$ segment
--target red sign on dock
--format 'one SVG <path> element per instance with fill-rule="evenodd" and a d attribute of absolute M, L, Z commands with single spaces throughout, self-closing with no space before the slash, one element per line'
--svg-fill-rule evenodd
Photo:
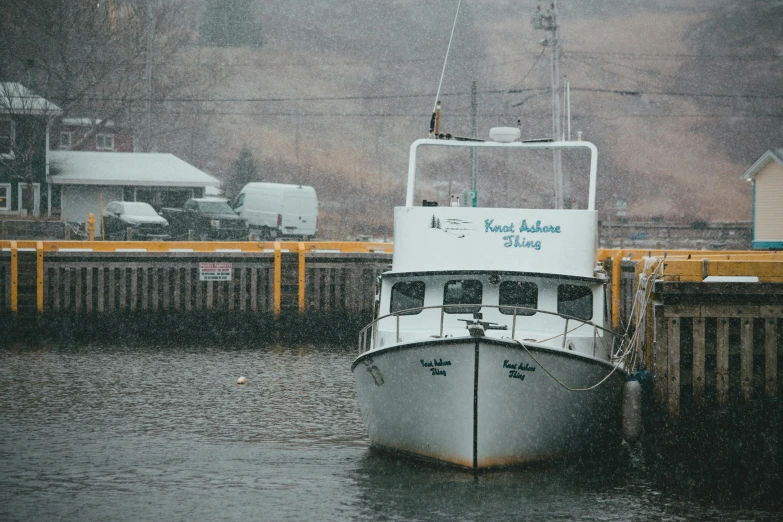
<path fill-rule="evenodd" d="M 199 277 L 200 281 L 232 281 L 232 263 L 201 262 L 199 265 Z"/>

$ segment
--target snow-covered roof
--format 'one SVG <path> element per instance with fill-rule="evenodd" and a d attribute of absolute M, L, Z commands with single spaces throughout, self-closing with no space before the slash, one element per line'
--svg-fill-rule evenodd
<path fill-rule="evenodd" d="M 0 82 L 0 113 L 21 114 L 58 114 L 62 112 L 59 107 L 42 97 L 37 95 L 19 83 L 9 82 Z"/>
<path fill-rule="evenodd" d="M 753 180 L 758 173 L 771 161 L 775 161 L 783 167 L 783 148 L 779 148 L 777 149 L 771 149 L 767 151 L 752 165 L 748 168 L 742 176 L 741 179 L 746 180 Z"/>
<path fill-rule="evenodd" d="M 71 117 L 69 118 L 63 118 L 61 122 L 63 126 L 72 126 L 91 127 L 103 124 L 103 119 L 96 119 L 85 117 Z M 104 127 L 112 127 L 116 124 L 111 120 L 106 120 Z"/>
<path fill-rule="evenodd" d="M 68 151 L 49 151 L 50 165 L 54 174 L 50 176 L 51 182 L 55 184 L 110 185 L 172 187 L 197 187 L 216 186 L 220 184 L 219 180 L 207 174 L 170 153 L 135 153 Z"/>
<path fill-rule="evenodd" d="M 205 187 L 205 193 L 204 191 L 205 196 L 219 197 L 222 196 L 222 191 L 219 186 L 207 186 L 209 187 Z"/>

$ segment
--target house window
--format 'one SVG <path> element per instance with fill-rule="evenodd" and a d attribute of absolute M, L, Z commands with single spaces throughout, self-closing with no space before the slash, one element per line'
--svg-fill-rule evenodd
<path fill-rule="evenodd" d="M 72 145 L 72 132 L 60 132 L 60 149 L 70 149 Z"/>
<path fill-rule="evenodd" d="M 516 309 L 517 315 L 531 316 L 535 314 L 537 308 L 538 288 L 535 283 L 519 281 L 505 281 L 500 284 L 499 291 L 499 305 L 528 308 L 532 310 Z M 500 307 L 500 313 L 508 315 L 513 315 L 516 308 L 506 308 Z"/>
<path fill-rule="evenodd" d="M 574 317 L 585 320 L 590 320 L 593 315 L 593 299 L 592 290 L 588 287 L 576 285 L 564 284 L 558 286 L 557 295 L 557 299 L 558 313 Z"/>
<path fill-rule="evenodd" d="M 96 134 L 96 150 L 114 150 L 114 138 L 113 134 Z"/>
<path fill-rule="evenodd" d="M 416 315 L 422 311 L 418 310 L 407 312 L 401 312 L 402 311 L 422 307 L 424 302 L 425 290 L 425 283 L 422 281 L 411 281 L 407 282 L 398 282 L 393 285 L 391 293 L 391 304 L 390 313 L 400 312 L 399 315 Z"/>
<path fill-rule="evenodd" d="M 477 280 L 453 280 L 447 282 L 444 287 L 444 305 L 471 304 L 476 306 L 465 306 L 461 307 L 449 306 L 444 309 L 446 313 L 454 314 L 475 313 L 479 312 L 481 307 L 483 286 L 481 282 Z"/>
<path fill-rule="evenodd" d="M 0 119 L 0 156 L 6 157 L 11 159 L 15 156 L 13 151 L 15 134 L 14 122 L 9 119 Z"/>
<path fill-rule="evenodd" d="M 0 184 L 0 211 L 6 211 L 11 209 L 11 184 Z"/>

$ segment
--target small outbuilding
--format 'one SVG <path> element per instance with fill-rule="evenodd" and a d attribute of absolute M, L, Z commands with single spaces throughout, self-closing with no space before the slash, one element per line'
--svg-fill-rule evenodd
<path fill-rule="evenodd" d="M 753 182 L 752 239 L 752 247 L 760 249 L 783 249 L 783 148 L 768 150 L 752 165 L 743 174 L 742 179 Z"/>
<path fill-rule="evenodd" d="M 206 186 L 219 186 L 219 180 L 169 153 L 135 153 L 68 151 L 50 151 L 50 184 L 58 188 L 62 221 L 84 223 L 91 212 L 98 219 L 101 214 L 101 199 L 104 206 L 112 201 L 141 201 L 149 203 L 157 209 L 164 207 L 180 208 L 190 198 L 203 196 Z"/>

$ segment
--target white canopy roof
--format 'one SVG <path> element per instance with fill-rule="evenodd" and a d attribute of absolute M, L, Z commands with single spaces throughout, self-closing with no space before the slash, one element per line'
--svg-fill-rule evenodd
<path fill-rule="evenodd" d="M 61 109 L 56 105 L 50 102 L 44 98 L 35 94 L 21 84 L 12 82 L 0 82 L 0 113 L 21 114 L 19 115 L 31 114 L 57 114 L 61 113 Z"/>
<path fill-rule="evenodd" d="M 176 187 L 195 187 L 218 186 L 220 181 L 173 155 L 168 153 L 135 153 L 68 151 L 49 151 L 52 175 L 50 177 L 51 183 L 65 185 L 106 185 Z"/>

